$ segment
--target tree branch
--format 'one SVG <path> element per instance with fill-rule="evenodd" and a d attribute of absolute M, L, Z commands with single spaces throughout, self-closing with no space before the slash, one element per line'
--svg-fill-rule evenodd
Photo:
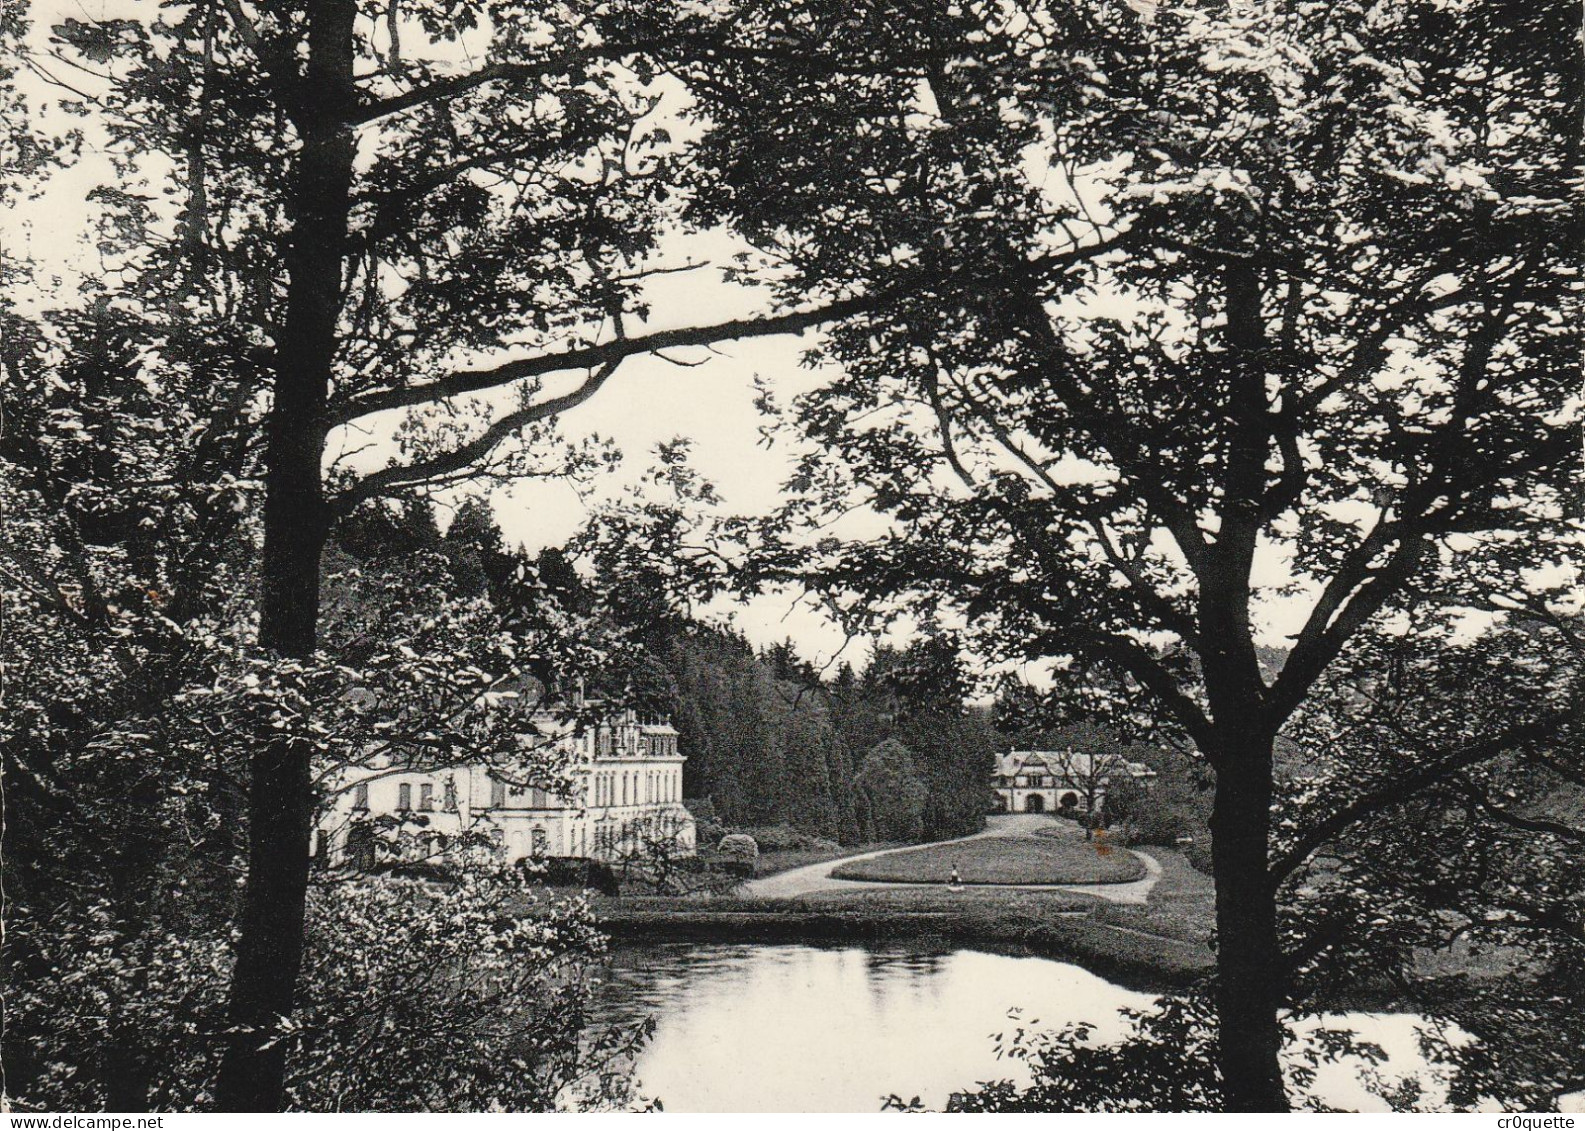
<path fill-rule="evenodd" d="M 343 400 L 332 409 L 332 424 L 345 424 L 366 415 L 439 401 L 450 397 L 489 390 L 532 377 L 576 369 L 597 370 L 630 357 L 662 349 L 713 344 L 722 341 L 782 334 L 795 334 L 826 322 L 834 321 L 874 308 L 892 296 L 892 292 L 876 296 L 864 296 L 834 301 L 824 306 L 775 316 L 734 320 L 713 325 L 661 331 L 507 362 L 489 369 L 459 371 L 431 382 L 358 395 Z"/>
<path fill-rule="evenodd" d="M 567 394 L 520 408 L 492 424 L 482 435 L 445 453 L 405 465 L 389 467 L 366 476 L 336 496 L 331 505 L 338 514 L 346 514 L 367 499 L 391 493 L 403 487 L 428 482 L 449 474 L 464 471 L 489 454 L 497 445 L 529 424 L 557 415 L 589 400 L 612 376 L 620 364 L 619 359 L 590 374 L 578 387 Z"/>
<path fill-rule="evenodd" d="M 1204 711 L 1182 689 L 1167 670 L 1143 647 L 1125 637 L 1080 629 L 1077 634 L 1083 642 L 1079 647 L 1089 649 L 1132 677 L 1170 711 L 1209 760 L 1216 748 L 1211 724 Z"/>
<path fill-rule="evenodd" d="M 362 106 L 349 115 L 349 124 L 361 125 L 434 102 L 454 98 L 495 82 L 522 82 L 565 73 L 582 65 L 615 61 L 641 55 L 662 59 L 783 65 L 806 75 L 831 75 L 854 74 L 924 77 L 932 60 L 944 61 L 947 53 L 919 51 L 905 61 L 849 61 L 817 55 L 796 46 L 777 48 L 729 44 L 714 36 L 688 35 L 653 40 L 620 41 L 566 51 L 558 56 L 538 62 L 495 63 L 464 74 L 440 80 Z"/>
<path fill-rule="evenodd" d="M 1292 847 L 1271 863 L 1268 873 L 1273 889 L 1318 850 L 1350 826 L 1367 817 L 1405 803 L 1430 786 L 1450 779 L 1460 771 L 1503 754 L 1518 746 L 1543 739 L 1555 733 L 1560 725 L 1578 716 L 1578 709 L 1550 713 L 1532 721 L 1514 726 L 1492 737 L 1432 758 L 1430 762 L 1362 796 L 1313 826 L 1298 838 Z"/>

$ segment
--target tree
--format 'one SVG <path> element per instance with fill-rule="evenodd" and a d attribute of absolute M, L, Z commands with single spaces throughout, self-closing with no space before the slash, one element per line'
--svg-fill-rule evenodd
<path fill-rule="evenodd" d="M 1370 1066 L 1381 1054 L 1349 1033 L 1325 1028 L 1287 1034 L 1286 1074 L 1302 1097 L 1320 1056 L 1355 1055 L 1365 1084 L 1397 1110 L 1552 1109 L 1585 1081 L 1577 1007 L 1585 945 L 1581 930 L 1584 777 L 1567 733 L 1495 752 L 1490 737 L 1549 713 L 1535 695 L 1539 682 L 1579 695 L 1581 643 L 1576 619 L 1531 612 L 1468 641 L 1416 648 L 1412 635 L 1366 633 L 1327 674 L 1288 735 L 1309 755 L 1303 771 L 1294 773 L 1275 817 L 1274 871 L 1283 874 L 1283 958 L 1293 1013 L 1315 1016 L 1340 994 L 1389 994 L 1421 1016 L 1421 1048 L 1440 1087 L 1415 1079 L 1384 1081 Z M 1087 1025 L 1044 1037 L 1019 1031 L 1013 1039 L 1034 1068 L 1032 1087 L 996 1083 L 951 1099 L 954 1110 L 1218 1110 L 1224 1103 L 1220 1078 L 1212 1071 L 1216 1019 L 1210 1001 L 1193 993 L 1133 1019 L 1135 1031 L 1119 1044 L 1090 1045 Z M 1432 743 L 1457 751 L 1431 757 Z"/>
<path fill-rule="evenodd" d="M 686 872 L 683 862 L 696 856 L 696 847 L 686 835 L 686 817 L 679 811 L 669 811 L 650 815 L 627 823 L 614 832 L 611 856 L 623 881 L 628 881 L 634 872 L 658 895 L 691 890 L 690 880 L 699 873 Z"/>
<path fill-rule="evenodd" d="M 103 84 L 74 104 L 102 123 L 128 180 L 142 173 L 167 179 L 177 203 L 164 211 L 119 183 L 96 192 L 120 238 L 105 252 L 133 275 L 123 300 L 229 328 L 259 356 L 266 378 L 258 646 L 288 663 L 308 659 L 318 645 L 321 556 L 334 523 L 370 498 L 481 477 L 559 473 L 598 461 L 599 453 L 558 451 L 551 436 L 554 419 L 597 393 L 625 358 L 667 348 L 805 329 L 868 304 L 862 296 L 835 300 L 815 309 L 713 325 L 629 333 L 646 309 L 642 287 L 665 213 L 672 146 L 656 75 L 680 59 L 759 58 L 767 51 L 731 41 L 732 20 L 686 6 L 490 4 L 485 11 L 438 3 L 216 2 L 126 19 L 62 21 L 54 49 Z M 312 801 L 310 748 L 284 738 L 252 754 L 247 817 L 249 856 L 231 1002 L 230 1043 L 218 1099 L 225 1109 L 270 1110 L 280 1105 L 284 1047 L 267 1036 L 293 1010 L 301 953 Z M 347 430 L 383 429 L 409 409 L 427 419 L 395 430 L 402 459 L 363 473 L 325 471 Z"/>
<path fill-rule="evenodd" d="M 932 633 L 900 650 L 878 648 L 865 672 L 865 687 L 884 719 L 879 733 L 896 739 L 908 749 L 927 791 L 918 839 L 937 840 L 967 835 L 982 830 L 989 806 L 996 740 L 987 716 L 969 703 L 970 679 L 956 636 L 948 633 Z M 854 736 L 854 751 L 868 750 L 879 738 Z"/>
<path fill-rule="evenodd" d="M 0 500 L 4 506 L 6 712 L 0 730 L 7 798 L 4 1059 L 8 1101 L 26 1109 L 178 1110 L 212 1103 L 229 978 L 247 751 L 287 733 L 311 749 L 318 775 L 376 756 L 429 762 L 485 759 L 547 784 L 566 770 L 549 748 L 523 749 L 536 703 L 508 699 L 486 714 L 476 704 L 546 654 L 567 679 L 606 659 L 609 643 L 543 598 L 528 602 L 461 592 L 427 506 L 366 507 L 350 517 L 326 562 L 324 651 L 290 668 L 260 657 L 248 646 L 257 448 L 245 409 L 258 389 L 259 370 L 228 353 L 226 341 L 187 343 L 214 351 L 206 368 L 158 360 L 158 326 L 103 304 L 83 316 L 57 315 L 42 330 L 5 310 L 6 431 L 0 435 Z M 588 1038 L 614 1055 L 632 1034 L 577 1032 L 588 987 L 582 968 L 600 949 L 586 906 L 564 905 L 524 931 L 505 920 L 501 901 L 528 895 L 499 877 L 481 876 L 438 903 L 409 887 L 318 883 L 308 893 L 308 994 L 282 1034 L 292 1107 L 547 1106 L 588 1068 Z M 600 1064 L 588 1101 L 604 1101 L 622 1078 Z"/>
<path fill-rule="evenodd" d="M 856 781 L 867 801 L 873 839 L 882 840 L 918 840 L 927 794 L 926 787 L 919 777 L 909 750 L 895 739 L 888 739 L 871 750 L 860 764 Z"/>
<path fill-rule="evenodd" d="M 1312 757 L 1278 810 L 1273 872 L 1283 883 L 1285 959 L 1298 994 L 1312 1000 L 1352 977 L 1405 988 L 1425 1014 L 1457 1024 L 1476 1040 L 1438 1050 L 1455 1068 L 1450 1101 L 1471 1108 L 1490 1096 L 1511 1107 L 1548 1108 L 1585 1082 L 1574 999 L 1585 949 L 1580 910 L 1585 849 L 1585 778 L 1574 724 L 1555 725 L 1558 699 L 1580 701 L 1585 653 L 1577 614 L 1559 617 L 1540 606 L 1512 611 L 1478 637 L 1413 648 L 1414 635 L 1366 632 L 1329 672 L 1290 729 Z M 1404 611 L 1427 629 L 1447 616 L 1446 610 L 1424 604 Z M 1465 600 L 1481 601 L 1498 588 L 1481 583 Z"/>
<path fill-rule="evenodd" d="M 470 868 L 443 891 L 392 878 L 316 886 L 310 894 L 304 1004 L 292 1021 L 286 1061 L 287 1107 L 297 1111 L 554 1110 L 619 1106 L 631 1101 L 630 1079 L 621 1067 L 648 1035 L 649 1026 L 595 1031 L 582 1023 L 592 991 L 588 970 L 606 946 L 581 899 L 555 899 L 512 872 Z M 54 969 L 50 978 L 8 981 L 8 1044 L 17 1028 L 31 1038 L 26 1054 L 10 1057 L 7 1097 L 17 1110 L 194 1110 L 211 1102 L 219 1063 L 210 1027 L 224 1012 L 230 951 L 226 921 L 165 933 L 129 930 L 126 921 L 101 905 L 85 916 L 54 916 L 46 928 L 22 917 L 11 920 Z M 533 913 L 504 917 L 501 907 L 514 904 Z"/>
<path fill-rule="evenodd" d="M 1284 1110 L 1278 1015 L 1285 998 L 1272 822 L 1277 735 L 1364 629 L 1401 621 L 1408 599 L 1460 601 L 1459 581 L 1483 576 L 1515 602 L 1565 590 L 1578 552 L 1579 442 L 1574 257 L 1582 228 L 1568 182 L 1581 157 L 1577 13 L 1561 2 L 1516 8 L 1474 0 L 1459 5 L 1219 5 L 926 6 L 887 32 L 872 26 L 884 6 L 845 4 L 810 20 L 828 37 L 914 37 L 935 63 L 925 74 L 810 76 L 776 69 L 736 72 L 708 142 L 731 171 L 715 199 L 755 243 L 786 264 L 785 294 L 871 285 L 903 266 L 942 281 L 837 328 L 819 355 L 841 372 L 798 406 L 797 423 L 812 449 L 794 477 L 788 507 L 748 537 L 761 553 L 752 585 L 799 578 L 844 595 L 852 617 L 950 612 L 971 626 L 975 650 L 992 665 L 1041 664 L 1065 696 L 1135 728 L 1160 724 L 1195 747 L 1212 772 L 1218 955 L 1216 1060 L 1230 1109 Z M 855 545 L 830 536 L 829 520 L 859 503 L 887 517 L 888 533 Z M 1546 684 L 1531 688 L 1552 730 L 1576 726 L 1575 705 Z M 1482 737 L 1486 752 L 1524 750 L 1537 733 L 1529 723 Z M 1290 632 L 1280 671 L 1262 664 L 1261 639 Z"/>

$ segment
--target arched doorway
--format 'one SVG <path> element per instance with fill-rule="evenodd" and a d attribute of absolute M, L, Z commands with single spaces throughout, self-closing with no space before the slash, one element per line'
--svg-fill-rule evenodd
<path fill-rule="evenodd" d="M 1044 812 L 1045 808 L 1043 795 L 1039 794 L 1030 794 L 1026 796 L 1025 805 L 1025 812 L 1032 813 L 1037 813 Z"/>

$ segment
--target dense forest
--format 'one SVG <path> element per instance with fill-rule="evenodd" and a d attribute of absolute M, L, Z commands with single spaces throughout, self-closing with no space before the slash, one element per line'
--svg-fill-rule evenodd
<path fill-rule="evenodd" d="M 824 680 L 786 644 L 758 654 L 744 639 L 719 629 L 698 626 L 672 641 L 662 658 L 675 686 L 675 718 L 690 756 L 687 783 L 696 796 L 708 799 L 722 822 L 734 826 L 785 825 L 846 844 L 875 840 L 940 839 L 978 831 L 989 807 L 992 758 L 997 738 L 988 712 L 967 702 L 961 689 L 917 679 L 949 645 L 926 640 L 901 651 L 879 649 L 861 674 L 844 664 L 832 679 Z"/>

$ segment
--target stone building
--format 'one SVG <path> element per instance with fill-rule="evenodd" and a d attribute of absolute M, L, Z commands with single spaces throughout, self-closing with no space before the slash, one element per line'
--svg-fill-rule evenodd
<path fill-rule="evenodd" d="M 466 833 L 494 846 L 506 863 L 537 856 L 613 860 L 649 841 L 665 839 L 678 854 L 691 855 L 695 846 L 695 822 L 682 803 L 684 757 L 678 747 L 678 733 L 667 721 L 645 720 L 629 710 L 598 726 L 577 731 L 547 713 L 536 717 L 536 727 L 570 756 L 572 789 L 565 797 L 542 788 L 520 787 L 483 764 L 460 764 L 432 770 L 376 762 L 346 769 L 332 785 L 332 801 L 318 820 L 315 854 L 325 860 L 367 865 L 373 862 L 376 827 L 393 830 L 399 854 L 406 859 L 425 859 Z"/>
<path fill-rule="evenodd" d="M 1142 763 L 1129 761 L 1116 754 L 1078 751 L 1071 749 L 1042 751 L 1012 751 L 999 756 L 991 784 L 1000 811 L 1013 813 L 1054 812 L 1069 809 L 1087 813 L 1102 806 L 1108 785 L 1120 775 L 1146 782 L 1157 777 L 1156 772 Z"/>

